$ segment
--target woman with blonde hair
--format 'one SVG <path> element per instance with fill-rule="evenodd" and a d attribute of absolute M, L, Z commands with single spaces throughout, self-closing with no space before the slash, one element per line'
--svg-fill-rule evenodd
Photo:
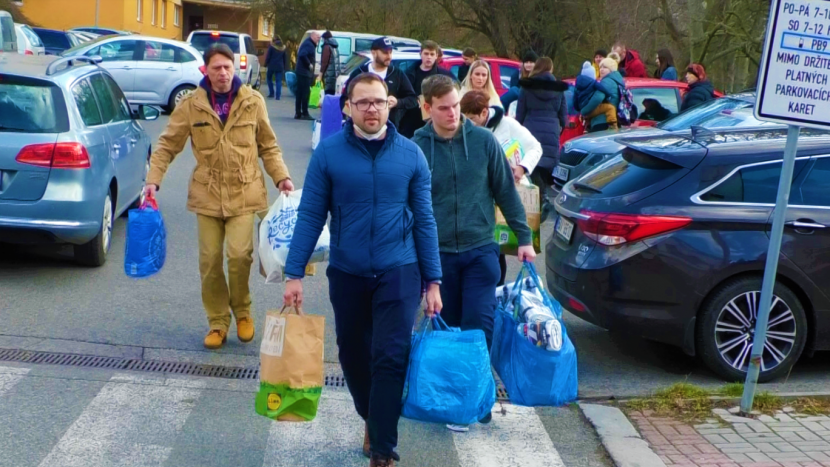
<path fill-rule="evenodd" d="M 461 86 L 460 97 L 462 97 L 468 92 L 472 90 L 478 90 L 487 93 L 490 99 L 490 106 L 494 106 L 503 107 L 498 93 L 496 90 L 492 80 L 492 74 L 489 66 L 484 60 L 477 60 L 470 66 L 470 70 L 463 82 Z"/>

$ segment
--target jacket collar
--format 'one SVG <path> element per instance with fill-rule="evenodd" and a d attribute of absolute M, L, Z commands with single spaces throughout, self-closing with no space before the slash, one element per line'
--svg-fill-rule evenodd
<path fill-rule="evenodd" d="M 257 97 L 248 86 L 242 86 L 240 81 L 240 86 L 237 90 L 234 98 L 232 104 L 228 118 L 224 126 L 225 129 L 232 127 L 236 122 L 241 114 L 240 110 L 254 103 Z M 204 110 L 214 116 L 221 126 L 221 120 L 210 104 L 210 99 L 207 91 L 205 87 L 200 86 L 193 93 L 193 101 L 195 106 Z M 234 81 L 238 80 L 236 76 Z"/>
<path fill-rule="evenodd" d="M 353 120 L 349 118 L 344 126 L 343 133 L 344 131 L 344 136 L 347 142 L 362 152 L 368 155 L 364 146 L 355 133 Z M 387 121 L 387 129 L 383 147 L 376 157 L 376 159 L 380 158 L 384 151 L 389 145 L 393 144 L 398 135 L 398 132 L 395 126 L 391 121 Z"/>

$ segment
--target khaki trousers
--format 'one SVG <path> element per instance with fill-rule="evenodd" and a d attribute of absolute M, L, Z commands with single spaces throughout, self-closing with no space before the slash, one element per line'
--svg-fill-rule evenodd
<path fill-rule="evenodd" d="M 251 298 L 249 286 L 250 270 L 253 259 L 253 230 L 255 213 L 226 218 L 197 215 L 199 243 L 199 264 L 201 277 L 202 299 L 211 330 L 217 329 L 227 332 L 230 326 L 231 310 L 236 319 L 250 316 L 251 308 Z M 224 272 L 224 249 L 227 243 L 228 275 L 227 281 Z"/>

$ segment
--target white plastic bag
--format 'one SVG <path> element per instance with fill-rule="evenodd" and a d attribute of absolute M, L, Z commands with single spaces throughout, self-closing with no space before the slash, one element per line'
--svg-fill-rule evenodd
<path fill-rule="evenodd" d="M 259 236 L 259 252 L 260 260 L 266 275 L 266 283 L 277 283 L 282 281 L 285 266 L 290 246 L 297 220 L 298 210 L 303 190 L 298 190 L 286 195 L 281 193 L 270 209 L 260 225 Z M 328 260 L 330 239 L 330 234 L 327 226 L 324 226 L 323 231 L 317 242 L 309 263 L 323 262 Z"/>
<path fill-rule="evenodd" d="M 316 150 L 321 138 L 322 125 L 322 121 L 318 119 L 313 122 L 312 134 L 312 138 L 311 143 L 312 150 Z"/>

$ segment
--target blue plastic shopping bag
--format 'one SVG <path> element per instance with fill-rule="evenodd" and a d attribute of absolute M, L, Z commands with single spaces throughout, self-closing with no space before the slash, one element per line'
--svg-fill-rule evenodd
<path fill-rule="evenodd" d="M 455 424 L 472 424 L 488 415 L 495 403 L 496 390 L 484 333 L 480 330 L 463 331 L 449 327 L 437 316 L 431 320 L 432 328 L 426 324 L 422 332 L 414 334 L 406 385 L 404 392 L 402 415 L 407 418 L 428 422 Z"/>
<path fill-rule="evenodd" d="M 148 277 L 160 271 L 164 264 L 166 256 L 166 231 L 163 219 L 159 211 L 156 200 L 149 196 L 139 208 L 130 210 L 128 214 L 128 223 L 126 240 L 124 268 L 127 275 L 136 278 L 143 278 Z"/>
<path fill-rule="evenodd" d="M 578 387 L 576 351 L 561 320 L 561 307 L 542 287 L 533 263 L 525 263 L 515 283 L 518 287 L 514 297 L 513 311 L 508 311 L 500 304 L 495 317 L 493 342 L 491 352 L 491 360 L 505 387 L 512 403 L 525 406 L 560 406 L 576 400 Z M 558 321 L 561 332 L 561 344 L 557 346 L 560 350 L 551 351 L 540 345 L 535 345 L 517 331 L 524 324 L 519 321 L 517 311 L 523 290 L 521 284 L 526 273 L 543 297 L 543 303 Z"/>

